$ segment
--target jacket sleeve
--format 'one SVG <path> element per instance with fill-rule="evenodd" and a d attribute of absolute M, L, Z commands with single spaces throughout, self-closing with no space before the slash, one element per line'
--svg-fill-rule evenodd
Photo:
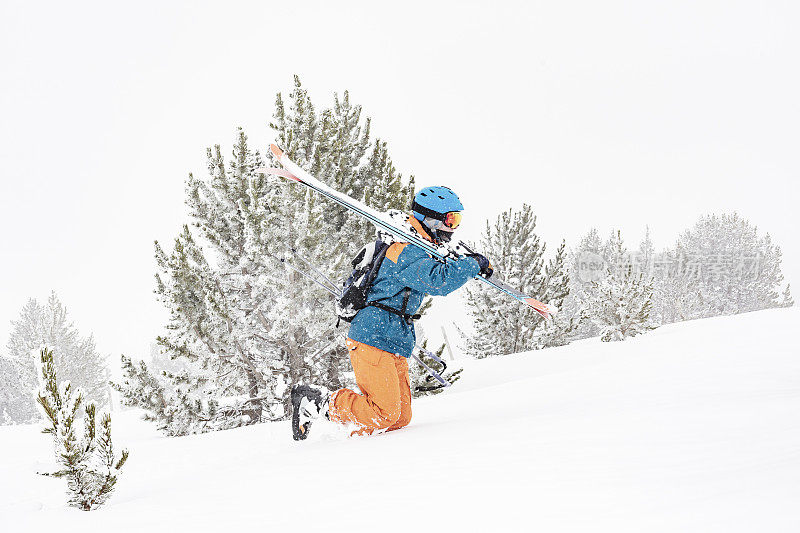
<path fill-rule="evenodd" d="M 443 263 L 433 258 L 423 251 L 413 246 L 406 246 L 398 258 L 398 268 L 395 276 L 401 285 L 431 295 L 445 295 L 455 291 L 480 272 L 480 266 L 475 259 L 467 257 L 447 261 Z"/>

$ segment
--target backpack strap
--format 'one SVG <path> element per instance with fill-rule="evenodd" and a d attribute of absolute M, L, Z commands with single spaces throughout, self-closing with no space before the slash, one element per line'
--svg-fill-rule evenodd
<path fill-rule="evenodd" d="M 402 308 L 398 310 L 394 308 L 376 301 L 374 302 L 367 302 L 366 306 L 372 306 L 397 315 L 401 317 L 406 324 L 412 325 L 414 320 L 418 320 L 421 318 L 421 314 L 411 314 L 407 313 L 407 307 L 411 292 L 411 288 L 406 286 L 403 290 L 403 301 Z"/>
<path fill-rule="evenodd" d="M 402 308 L 399 310 L 384 304 L 377 301 L 366 301 L 365 306 L 375 307 L 399 316 L 407 324 L 412 325 L 414 320 L 419 320 L 422 314 L 410 314 L 406 312 L 412 289 L 406 286 L 403 290 L 403 301 Z M 366 286 L 370 289 L 376 277 L 388 250 L 392 245 L 385 243 L 378 239 L 378 242 L 381 247 L 373 260 L 373 264 L 372 268 L 367 274 L 367 281 Z"/>

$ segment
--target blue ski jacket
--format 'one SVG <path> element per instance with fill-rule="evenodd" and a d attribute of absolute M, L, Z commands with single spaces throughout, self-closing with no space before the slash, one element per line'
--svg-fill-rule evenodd
<path fill-rule="evenodd" d="M 474 258 L 464 257 L 442 263 L 411 243 L 395 242 L 389 248 L 367 297 L 370 302 L 377 302 L 398 310 L 402 309 L 406 288 L 410 288 L 406 310 L 406 314 L 415 314 L 426 295 L 446 295 L 456 290 L 480 272 L 480 266 Z M 351 323 L 349 337 L 354 340 L 407 358 L 411 355 L 416 341 L 414 327 L 398 315 L 377 307 L 369 306 L 359 311 Z M 420 223 L 413 216 L 408 220 L 422 236 L 430 240 Z"/>

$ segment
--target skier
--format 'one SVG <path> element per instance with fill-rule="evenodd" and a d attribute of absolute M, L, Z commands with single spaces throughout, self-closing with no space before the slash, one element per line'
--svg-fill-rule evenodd
<path fill-rule="evenodd" d="M 352 424 L 355 428 L 352 434 L 368 434 L 399 429 L 407 425 L 411 418 L 411 396 L 408 362 L 416 342 L 413 321 L 419 317 L 416 313 L 426 295 L 446 295 L 456 290 L 477 275 L 491 276 L 492 268 L 488 258 L 478 253 L 445 262 L 438 261 L 420 248 L 404 242 L 395 242 L 390 245 L 368 295 L 368 304 L 353 319 L 346 343 L 360 394 L 348 389 L 340 389 L 330 394 L 319 388 L 303 385 L 293 387 L 291 397 L 295 417 L 293 427 L 295 440 L 305 439 L 312 421 L 321 415 L 339 424 Z M 421 237 L 438 245 L 449 241 L 461 221 L 463 206 L 455 193 L 447 187 L 435 186 L 422 189 L 414 198 L 408 222 Z"/>

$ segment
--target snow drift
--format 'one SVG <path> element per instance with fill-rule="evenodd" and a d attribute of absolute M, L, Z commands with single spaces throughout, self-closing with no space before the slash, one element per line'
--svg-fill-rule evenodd
<path fill-rule="evenodd" d="M 308 441 L 294 443 L 288 423 L 268 424 L 191 437 L 163 438 L 131 411 L 114 414 L 114 443 L 130 448 L 132 454 L 110 503 L 91 514 L 66 507 L 63 481 L 35 475 L 50 468 L 52 447 L 36 426 L 0 427 L 0 531 L 232 531 L 245 528 L 323 531 L 435 529 L 449 531 L 795 531 L 800 531 L 800 353 L 797 338 L 800 310 L 791 308 L 674 324 L 622 343 L 605 343 L 591 340 L 556 349 L 468 362 L 462 380 L 444 394 L 415 401 L 412 425 L 398 432 L 371 437 L 346 439 L 331 425 L 316 424 Z"/>

